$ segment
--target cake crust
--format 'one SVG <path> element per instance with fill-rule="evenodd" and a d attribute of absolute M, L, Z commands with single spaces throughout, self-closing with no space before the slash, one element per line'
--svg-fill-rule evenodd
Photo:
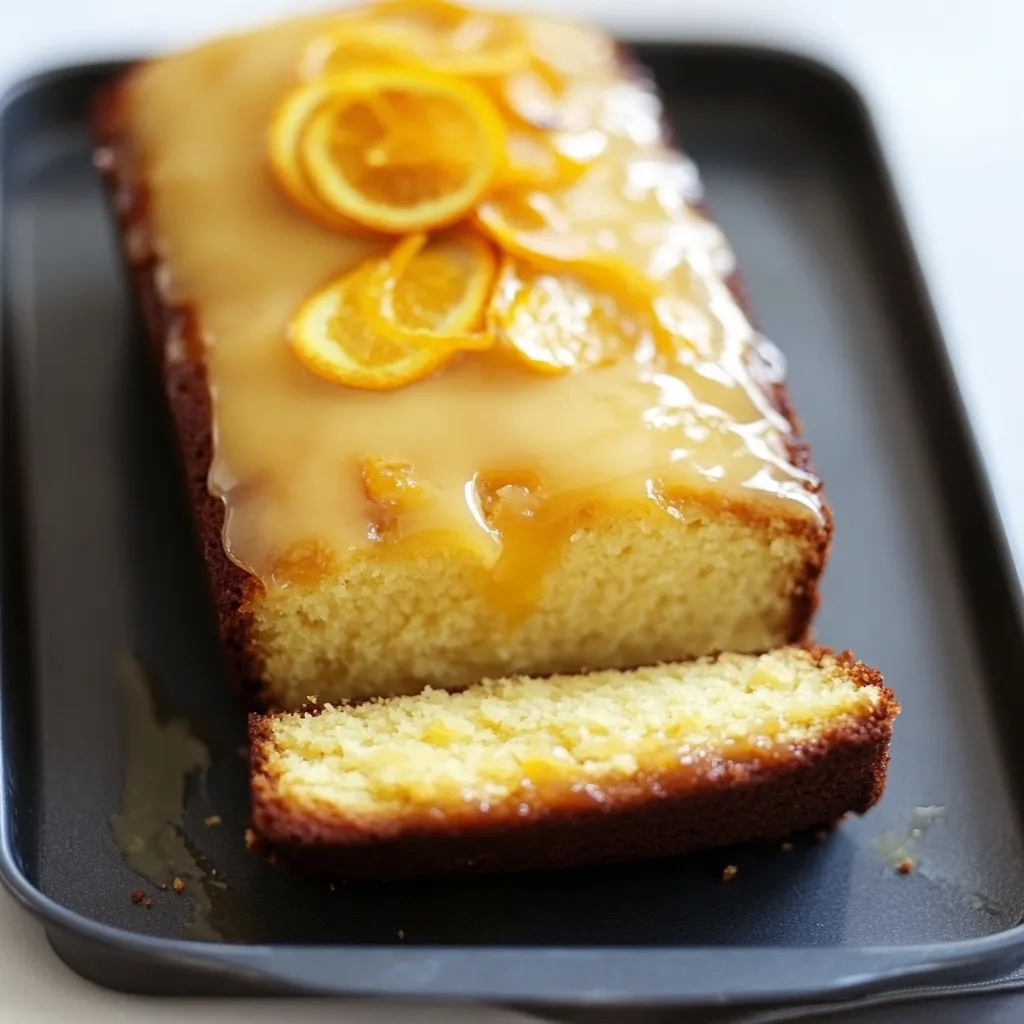
<path fill-rule="evenodd" d="M 262 681 L 261 659 L 252 643 L 252 597 L 262 584 L 229 558 L 223 540 L 225 505 L 209 491 L 208 478 L 214 452 L 212 403 L 202 352 L 200 328 L 193 308 L 165 302 L 157 280 L 159 264 L 150 229 L 147 190 L 127 126 L 125 103 L 132 68 L 97 96 L 91 113 L 96 152 L 106 154 L 97 164 L 108 185 L 135 298 L 144 322 L 149 360 L 163 383 L 175 431 L 180 465 L 206 571 L 209 592 L 214 606 L 229 680 L 246 698 L 259 701 Z M 173 339 L 183 345 L 185 359 L 170 359 L 167 350 Z"/>
<path fill-rule="evenodd" d="M 822 647 L 805 648 L 815 665 L 828 657 L 853 685 L 877 687 L 882 695 L 868 716 L 807 743 L 744 760 L 723 760 L 659 774 L 657 796 L 643 779 L 603 788 L 600 803 L 584 792 L 571 792 L 534 806 L 515 803 L 438 819 L 427 809 L 414 819 L 368 818 L 358 822 L 321 807 L 315 811 L 297 807 L 280 794 L 268 769 L 274 716 L 249 716 L 254 835 L 262 852 L 276 855 L 315 877 L 392 879 L 454 874 L 556 869 L 583 865 L 653 859 L 738 843 L 771 841 L 836 821 L 847 813 L 864 814 L 884 792 L 892 725 L 900 707 L 879 672 L 858 661 L 849 651 L 836 655 Z"/>
<path fill-rule="evenodd" d="M 230 682 L 257 706 L 273 706 L 274 700 L 265 683 L 264 658 L 256 641 L 253 605 L 264 585 L 229 558 L 224 543 L 225 503 L 209 491 L 208 476 L 214 452 L 212 406 L 202 351 L 201 327 L 192 306 L 170 304 L 161 293 L 159 259 L 151 236 L 145 175 L 131 137 L 129 93 L 131 69 L 96 98 L 92 117 L 98 166 L 108 184 L 135 293 L 143 315 L 150 354 L 163 383 L 173 419 L 188 496 L 199 538 Z M 766 370 L 752 374 L 773 406 L 791 425 L 786 440 L 788 460 L 794 467 L 814 476 L 807 489 L 820 496 L 822 522 L 790 523 L 793 535 L 804 533 L 811 539 L 810 553 L 793 588 L 784 643 L 799 643 L 808 639 L 809 628 L 819 602 L 818 584 L 829 554 L 833 527 L 831 511 L 824 498 L 800 422 L 783 383 Z M 754 504 L 711 494 L 696 499 L 702 505 L 722 509 L 743 521 L 756 522 L 768 516 Z M 727 283 L 748 319 L 754 322 L 740 275 L 734 272 Z M 754 346 L 748 356 L 752 366 L 763 365 L 762 353 Z M 633 66 L 629 57 L 623 54 L 624 65 Z"/>

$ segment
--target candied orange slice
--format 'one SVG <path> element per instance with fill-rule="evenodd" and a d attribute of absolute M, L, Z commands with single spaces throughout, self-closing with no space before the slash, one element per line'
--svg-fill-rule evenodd
<path fill-rule="evenodd" d="M 272 116 L 267 140 L 270 165 L 275 179 L 287 197 L 306 213 L 327 226 L 341 230 L 358 229 L 358 225 L 329 207 L 313 191 L 299 157 L 299 140 L 310 118 L 332 94 L 328 82 L 316 82 L 290 91 L 280 103 Z"/>
<path fill-rule="evenodd" d="M 503 76 L 494 83 L 493 90 L 499 102 L 508 114 L 528 125 L 541 129 L 554 129 L 563 126 L 564 117 L 560 102 L 562 85 L 553 79 L 544 66 L 534 62 L 529 66 L 519 71 Z"/>
<path fill-rule="evenodd" d="M 515 126 L 508 129 L 505 166 L 499 175 L 499 185 L 503 188 L 534 188 L 568 184 L 583 172 L 587 162 L 573 159 L 558 146 L 557 136 L 525 127 Z"/>
<path fill-rule="evenodd" d="M 507 257 L 501 269 L 488 313 L 488 321 L 503 350 L 509 351 L 533 370 L 550 375 L 570 373 L 610 364 L 632 354 L 645 339 L 651 339 L 650 319 L 645 312 L 576 276 L 565 273 L 553 274 L 538 270 Z"/>
<path fill-rule="evenodd" d="M 654 287 L 639 268 L 629 262 L 612 248 L 596 246 L 584 229 L 576 229 L 574 222 L 558 205 L 556 192 L 523 191 L 507 189 L 486 200 L 477 207 L 474 218 L 477 227 L 496 241 L 500 249 L 526 264 L 555 273 L 576 272 L 624 297 L 654 296 Z"/>
<path fill-rule="evenodd" d="M 528 259 L 534 257 L 542 261 L 569 266 L 613 255 L 626 215 L 621 201 L 605 208 L 618 220 L 604 244 L 593 238 L 589 228 L 601 211 L 599 207 L 587 209 L 578 204 L 571 188 L 566 190 L 504 189 L 486 198 L 476 209 L 475 218 L 479 226 L 505 250 Z"/>
<path fill-rule="evenodd" d="M 581 99 L 593 93 L 592 85 L 608 82 L 621 74 L 622 60 L 613 41 L 603 32 L 591 26 L 532 13 L 521 22 L 531 58 L 528 64 L 503 76 L 496 84 L 501 103 L 512 115 L 528 124 L 544 128 L 566 127 L 568 122 L 576 122 L 577 129 L 582 116 L 587 128 L 598 129 L 602 127 L 600 117 L 594 120 L 584 117 L 586 110 L 580 110 Z"/>
<path fill-rule="evenodd" d="M 422 31 L 421 41 L 415 52 L 424 65 L 444 73 L 480 78 L 495 79 L 527 67 L 531 59 L 529 44 L 517 18 L 495 12 L 474 10 L 443 0 L 386 0 L 370 8 L 370 16 L 376 24 L 410 27 Z"/>
<path fill-rule="evenodd" d="M 539 265 L 558 266 L 601 276 L 603 283 L 618 293 L 654 294 L 694 256 L 730 259 L 721 231 L 690 204 L 695 190 L 692 165 L 666 150 L 638 151 L 621 160 L 599 159 L 570 185 L 546 190 L 506 189 L 491 194 L 479 204 L 474 215 L 478 226 L 504 250 Z"/>
<path fill-rule="evenodd" d="M 418 65 L 422 63 L 421 54 L 434 44 L 426 28 L 410 22 L 373 20 L 364 16 L 342 18 L 330 31 L 313 39 L 308 45 L 300 63 L 300 76 L 307 79 L 363 68 Z"/>
<path fill-rule="evenodd" d="M 497 270 L 497 260 L 492 246 L 475 232 L 455 230 L 428 237 L 424 232 L 408 236 L 378 263 L 368 280 L 363 297 L 363 310 L 368 323 L 380 336 L 401 344 L 474 350 L 490 348 L 494 340 L 490 334 L 480 331 Z"/>
<path fill-rule="evenodd" d="M 331 97 L 313 113 L 299 141 L 301 162 L 318 197 L 334 211 L 368 227 L 391 233 L 406 233 L 444 226 L 464 216 L 486 192 L 499 170 L 505 147 L 505 130 L 499 112 L 483 92 L 467 81 L 417 69 L 390 68 L 356 71 L 325 77 L 310 87 L 328 89 Z"/>
<path fill-rule="evenodd" d="M 536 66 L 549 81 L 605 80 L 622 72 L 623 58 L 615 41 L 605 32 L 593 25 L 568 19 L 563 16 L 549 16 L 534 12 L 522 21 L 528 48 Z"/>
<path fill-rule="evenodd" d="M 347 386 L 372 390 L 393 390 L 428 376 L 454 355 L 453 349 L 440 346 L 408 347 L 380 337 L 370 328 L 362 314 L 359 297 L 375 267 L 376 261 L 370 260 L 333 282 L 306 300 L 289 324 L 288 340 L 297 357 L 313 372 L 327 380 Z"/>

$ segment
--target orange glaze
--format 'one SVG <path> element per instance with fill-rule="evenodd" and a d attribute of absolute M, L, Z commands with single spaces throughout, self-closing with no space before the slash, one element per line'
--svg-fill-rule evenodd
<path fill-rule="evenodd" d="M 540 249 L 575 259 L 593 249 L 640 272 L 656 285 L 660 324 L 679 342 L 671 352 L 644 331 L 621 358 L 576 372 L 545 376 L 517 363 L 499 349 L 461 354 L 431 377 L 392 392 L 376 393 L 329 383 L 304 368 L 284 341 L 289 320 L 308 295 L 367 256 L 385 252 L 388 242 L 322 225 L 281 194 L 267 166 L 265 138 L 274 106 L 296 81 L 307 45 L 332 24 L 329 17 L 305 18 L 217 42 L 143 66 L 130 85 L 134 134 L 149 182 L 149 207 L 165 300 L 192 309 L 201 335 L 214 408 L 215 452 L 209 486 L 226 504 L 224 543 L 231 558 L 271 586 L 310 581 L 343 565 L 345 553 L 375 542 L 421 534 L 453 537 L 475 549 L 490 572 L 490 593 L 514 617 L 525 614 L 542 574 L 586 516 L 647 501 L 656 506 L 651 484 L 674 494 L 715 489 L 731 499 L 773 507 L 789 517 L 822 518 L 813 478 L 787 460 L 788 421 L 772 407 L 751 370 L 751 352 L 763 344 L 727 287 L 733 257 L 721 232 L 698 211 L 699 186 L 693 166 L 662 142 L 659 103 L 647 85 L 626 74 L 605 34 L 536 15 L 521 20 L 537 58 L 565 87 L 547 95 L 557 114 L 556 145 L 589 163 L 580 176 L 550 195 L 533 191 L 530 203 L 552 219 L 535 240 Z M 362 467 L 372 458 L 400 460 L 431 498 L 401 510 L 368 501 Z M 483 515 L 478 483 L 496 465 L 543 482 L 544 499 L 534 509 Z M 505 99 L 523 115 L 542 121 L 525 92 Z M 561 239 L 549 227 L 579 224 Z"/>

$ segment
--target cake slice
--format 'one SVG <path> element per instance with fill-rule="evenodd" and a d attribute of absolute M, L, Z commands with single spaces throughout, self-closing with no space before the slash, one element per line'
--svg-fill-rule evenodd
<path fill-rule="evenodd" d="M 870 808 L 882 794 L 897 703 L 879 673 L 846 654 L 791 646 L 759 657 L 733 654 L 624 672 L 486 681 L 459 693 L 435 691 L 341 707 L 316 705 L 297 712 L 250 716 L 253 830 L 259 845 L 316 874 L 336 878 L 417 876 L 468 870 L 486 871 L 549 868 L 670 855 L 725 844 L 774 839 Z"/>
<path fill-rule="evenodd" d="M 460 228 L 482 238 L 505 267 L 488 316 L 496 343 L 486 351 L 465 351 L 414 382 L 383 392 L 326 379 L 296 357 L 295 318 L 325 283 L 377 259 L 404 236 L 349 229 L 341 219 L 321 216 L 324 199 L 283 184 L 266 142 L 285 100 L 317 81 L 342 15 L 325 15 L 280 23 L 136 66 L 101 97 L 96 109 L 97 162 L 110 184 L 125 250 L 173 415 L 231 676 L 265 705 L 295 710 L 311 693 L 328 702 L 470 685 L 485 677 L 632 667 L 728 650 L 755 653 L 805 638 L 832 536 L 831 516 L 785 391 L 782 359 L 743 311 L 729 245 L 705 214 L 696 170 L 666 142 L 657 95 L 611 40 L 598 30 L 542 16 L 461 15 L 453 4 L 424 4 L 430 18 L 478 19 L 459 39 L 491 38 L 489 57 L 458 51 L 454 66 L 477 59 L 476 76 L 424 71 L 422 85 L 500 113 L 510 136 L 557 148 L 572 174 L 556 183 L 523 185 L 519 199 L 533 210 L 556 209 L 554 234 L 514 220 L 501 180 L 465 217 Z M 374 34 L 375 19 L 394 17 L 378 6 L 344 14 L 348 44 L 391 46 L 427 31 L 404 3 L 405 23 Z M 366 188 L 377 189 L 390 151 L 382 144 L 363 151 Z M 430 134 L 402 142 L 405 160 L 430 150 Z M 628 310 L 639 277 L 649 292 L 650 311 Z M 372 115 L 366 109 L 337 128 L 339 140 Z M 488 60 L 513 68 L 504 76 L 478 74 Z M 393 130 L 415 132 L 417 116 L 395 117 Z M 343 330 L 327 346 L 352 343 Z"/>

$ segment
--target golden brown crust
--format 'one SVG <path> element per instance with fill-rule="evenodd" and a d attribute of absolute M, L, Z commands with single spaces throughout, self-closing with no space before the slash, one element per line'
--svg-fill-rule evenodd
<path fill-rule="evenodd" d="M 133 149 L 123 104 L 132 70 L 96 98 L 92 120 L 99 167 L 109 186 L 135 293 L 143 317 L 152 361 L 163 382 L 175 428 L 183 473 L 218 621 L 220 638 L 231 682 L 250 697 L 259 696 L 263 670 L 258 652 L 252 642 L 251 600 L 261 583 L 229 559 L 223 543 L 224 503 L 209 492 L 208 476 L 213 454 L 212 409 L 197 320 L 191 308 L 170 306 L 161 296 L 158 281 L 158 257 L 153 248 L 148 225 L 148 198 L 137 156 Z M 184 359 L 171 359 L 169 350 L 172 337 L 184 345 Z"/>
<path fill-rule="evenodd" d="M 273 852 L 311 875 L 339 878 L 397 878 L 455 873 L 560 868 L 594 863 L 656 858 L 742 842 L 769 841 L 834 821 L 847 813 L 864 814 L 884 792 L 892 725 L 900 707 L 879 673 L 845 652 L 835 656 L 837 669 L 856 685 L 879 687 L 883 697 L 865 718 L 804 746 L 706 762 L 596 791 L 579 787 L 526 804 L 514 803 L 440 817 L 429 807 L 421 815 L 396 821 L 381 817 L 356 821 L 323 808 L 314 812 L 292 805 L 279 793 L 269 763 L 273 716 L 249 716 L 253 808 L 252 827 L 261 850 Z M 805 648 L 816 664 L 833 655 L 826 648 Z"/>
<path fill-rule="evenodd" d="M 98 165 L 108 183 L 134 287 L 145 320 L 150 351 L 161 376 L 175 426 L 187 490 L 203 554 L 229 676 L 234 686 L 264 706 L 262 657 L 253 637 L 251 602 L 263 584 L 229 559 L 223 544 L 224 502 L 209 493 L 207 481 L 213 453 L 212 414 L 199 326 L 192 308 L 169 305 L 161 295 L 158 278 L 159 261 L 151 243 L 144 171 L 132 143 L 127 99 L 132 75 L 131 69 L 97 97 L 92 118 Z M 806 485 L 822 499 L 823 524 L 793 523 L 793 531 L 807 534 L 812 549 L 793 594 L 787 642 L 804 642 L 819 601 L 818 584 L 830 551 L 833 521 L 819 482 Z M 787 440 L 789 461 L 816 477 L 807 442 L 784 385 L 765 373 L 755 374 L 766 394 L 793 428 Z M 702 504 L 725 505 L 731 513 L 746 520 L 758 520 L 764 514 L 756 505 L 735 501 L 723 502 L 711 494 Z M 734 274 L 728 283 L 749 318 L 749 306 L 739 276 Z M 170 352 L 183 350 L 187 358 L 171 359 Z M 756 363 L 761 355 L 755 349 L 749 358 Z"/>

